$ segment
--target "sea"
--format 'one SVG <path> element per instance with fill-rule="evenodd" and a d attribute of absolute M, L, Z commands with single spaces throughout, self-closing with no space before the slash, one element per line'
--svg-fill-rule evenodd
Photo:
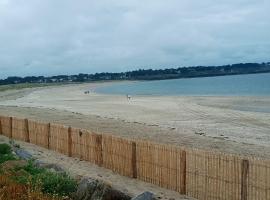
<path fill-rule="evenodd" d="M 103 87 L 98 88 L 95 92 L 107 94 L 134 95 L 155 95 L 159 96 L 168 95 L 179 96 L 177 95 L 194 96 L 200 95 L 207 96 L 270 96 L 270 73 L 263 73 L 261 74 L 233 75 L 227 76 L 208 77 L 192 78 L 187 78 L 166 80 L 150 81 L 124 82 Z"/>

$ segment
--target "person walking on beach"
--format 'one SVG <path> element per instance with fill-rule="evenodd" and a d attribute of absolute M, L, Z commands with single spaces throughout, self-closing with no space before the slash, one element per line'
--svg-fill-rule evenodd
<path fill-rule="evenodd" d="M 131 96 L 127 94 L 126 96 L 128 101 L 131 100 Z"/>

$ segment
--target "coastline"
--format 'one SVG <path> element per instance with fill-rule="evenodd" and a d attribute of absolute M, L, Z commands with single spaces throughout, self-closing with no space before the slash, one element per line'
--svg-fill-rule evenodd
<path fill-rule="evenodd" d="M 114 84 L 119 82 L 107 82 L 105 83 L 91 83 L 71 85 L 55 86 L 44 88 L 39 88 L 27 89 L 16 91 L 8 91 L 0 93 L 0 111 L 1 115 L 10 115 L 45 121 L 52 121 L 56 123 L 61 123 L 89 129 L 93 131 L 118 135 L 124 137 L 140 139 L 149 139 L 156 142 L 167 143 L 230 153 L 246 155 L 252 155 L 270 158 L 270 137 L 268 134 L 270 130 L 270 114 L 261 112 L 243 111 L 235 109 L 235 105 L 241 105 L 246 104 L 256 106 L 270 106 L 270 100 L 266 97 L 254 97 L 190 96 L 138 96 L 132 97 L 131 101 L 127 101 L 126 96 L 122 95 L 111 95 L 95 93 L 83 94 L 87 90 L 93 91 L 98 87 Z"/>

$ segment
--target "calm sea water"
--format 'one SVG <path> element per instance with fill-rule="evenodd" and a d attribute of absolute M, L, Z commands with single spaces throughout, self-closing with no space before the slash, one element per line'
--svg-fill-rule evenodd
<path fill-rule="evenodd" d="M 171 80 L 151 81 L 147 81 L 131 83 L 123 83 L 115 84 L 111 86 L 99 88 L 96 92 L 110 94 L 115 94 L 148 95 L 227 95 L 237 95 L 244 96 L 248 95 L 255 96 L 270 96 L 270 73 L 266 73 L 264 74 L 259 74 L 239 75 L 227 76 L 211 77 L 197 78 L 177 79 Z"/>

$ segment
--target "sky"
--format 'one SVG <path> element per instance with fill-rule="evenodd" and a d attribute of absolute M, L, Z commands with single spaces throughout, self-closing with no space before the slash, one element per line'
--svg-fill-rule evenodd
<path fill-rule="evenodd" d="M 49 75 L 106 72 L 114 72 L 127 71 L 142 68 L 165 68 L 203 65 L 219 65 L 243 62 L 269 62 L 270 48 L 270 0 L 143 0 L 51 0 L 0 0 L 0 79 L 9 76 Z"/>

